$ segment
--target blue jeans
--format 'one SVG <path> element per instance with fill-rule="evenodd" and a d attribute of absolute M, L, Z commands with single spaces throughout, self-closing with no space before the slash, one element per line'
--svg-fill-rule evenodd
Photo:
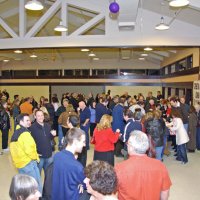
<path fill-rule="evenodd" d="M 156 159 L 160 160 L 161 161 L 162 160 L 162 156 L 163 146 L 159 146 L 161 147 L 155 147 L 156 153 Z"/>
<path fill-rule="evenodd" d="M 200 150 L 200 127 L 197 127 L 196 138 L 196 146 L 197 150 Z"/>
<path fill-rule="evenodd" d="M 43 167 L 45 173 L 47 168 L 53 161 L 53 156 L 49 157 L 51 158 L 41 158 L 40 156 L 40 163 L 39 161 L 38 166 L 40 174 L 41 174 L 42 169 Z"/>
<path fill-rule="evenodd" d="M 38 168 L 37 163 L 36 161 L 30 161 L 26 166 L 22 168 L 18 168 L 19 174 L 25 174 L 30 176 L 34 178 L 36 179 L 34 180 L 36 180 L 38 184 L 38 188 L 42 195 L 42 186 L 40 173 Z"/>
<path fill-rule="evenodd" d="M 187 124 L 183 124 L 186 131 L 187 133 L 188 131 L 188 122 Z"/>
<path fill-rule="evenodd" d="M 58 136 L 59 142 L 58 147 L 62 147 L 62 143 L 63 135 L 62 126 L 60 125 L 58 125 Z"/>
<path fill-rule="evenodd" d="M 182 145 L 177 145 L 177 158 L 181 161 L 187 163 L 188 161 L 186 149 L 186 144 L 180 144 Z"/>

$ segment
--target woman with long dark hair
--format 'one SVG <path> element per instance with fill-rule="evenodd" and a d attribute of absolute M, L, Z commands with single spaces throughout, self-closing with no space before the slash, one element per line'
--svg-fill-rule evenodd
<path fill-rule="evenodd" d="M 2 155 L 4 151 L 5 152 L 9 151 L 8 146 L 8 141 L 9 129 L 11 128 L 10 123 L 10 119 L 9 115 L 7 111 L 7 102 L 2 100 L 0 106 L 0 129 L 2 133 L 2 148 L 3 152 L 1 152 Z"/>

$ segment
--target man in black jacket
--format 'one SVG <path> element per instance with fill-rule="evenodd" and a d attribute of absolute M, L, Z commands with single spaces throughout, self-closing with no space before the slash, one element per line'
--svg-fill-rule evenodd
<path fill-rule="evenodd" d="M 35 114 L 36 121 L 34 122 L 30 128 L 31 134 L 35 141 L 37 149 L 37 151 L 40 157 L 40 162 L 37 164 L 41 174 L 42 167 L 44 169 L 44 173 L 50 163 L 51 164 L 53 160 L 52 154 L 52 150 L 51 141 L 56 134 L 56 131 L 52 130 L 50 124 L 44 122 L 44 114 L 41 110 L 37 110 Z"/>

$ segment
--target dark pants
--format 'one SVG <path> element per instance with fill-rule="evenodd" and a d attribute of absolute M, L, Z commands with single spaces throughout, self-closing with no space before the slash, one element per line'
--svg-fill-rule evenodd
<path fill-rule="evenodd" d="M 84 147 L 81 153 L 78 154 L 78 159 L 77 160 L 84 166 L 82 167 L 86 167 L 87 157 L 87 151 L 86 147 Z"/>
<path fill-rule="evenodd" d="M 8 147 L 8 139 L 9 129 L 1 129 L 2 135 L 2 149 L 7 149 Z"/>
<path fill-rule="evenodd" d="M 186 144 L 180 144 L 182 145 L 177 145 L 177 155 L 179 160 L 186 163 L 188 162 L 187 154 L 186 149 Z"/>
<path fill-rule="evenodd" d="M 124 143 L 122 141 L 118 140 L 118 141 L 115 145 L 115 155 L 117 156 L 121 156 L 121 154 L 122 156 L 121 151 L 124 147 Z"/>
<path fill-rule="evenodd" d="M 96 126 L 96 123 L 90 123 L 90 135 L 92 138 L 94 130 Z"/>
<path fill-rule="evenodd" d="M 101 152 L 95 151 L 94 152 L 94 160 L 98 160 L 107 162 L 111 165 L 114 166 L 114 151 Z"/>
<path fill-rule="evenodd" d="M 68 132 L 69 128 L 62 127 L 63 137 L 65 137 L 67 132 Z"/>
<path fill-rule="evenodd" d="M 197 127 L 196 138 L 196 146 L 197 150 L 200 150 L 200 127 Z"/>

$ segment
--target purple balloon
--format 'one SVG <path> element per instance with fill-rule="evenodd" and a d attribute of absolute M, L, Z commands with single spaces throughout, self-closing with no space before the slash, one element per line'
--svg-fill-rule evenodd
<path fill-rule="evenodd" d="M 110 12 L 115 13 L 117 13 L 119 10 L 119 4 L 115 2 L 112 2 L 109 7 Z"/>

